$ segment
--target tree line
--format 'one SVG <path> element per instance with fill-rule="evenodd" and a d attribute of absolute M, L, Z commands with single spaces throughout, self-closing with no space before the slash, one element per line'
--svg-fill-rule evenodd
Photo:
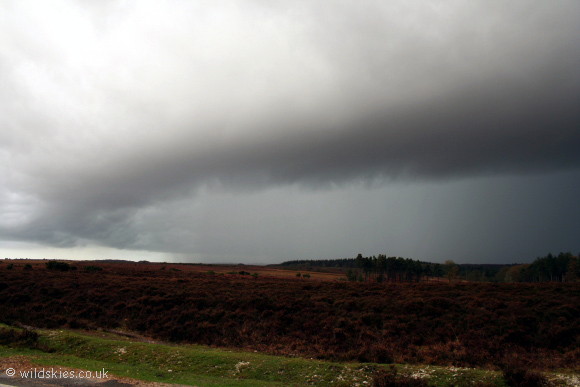
<path fill-rule="evenodd" d="M 557 256 L 550 254 L 544 257 L 539 257 L 530 264 L 457 264 L 449 260 L 443 264 L 427 262 L 406 258 L 382 255 L 363 257 L 361 253 L 355 258 L 350 258 L 315 260 L 297 260 L 282 262 L 282 266 L 311 270 L 318 268 L 338 268 L 344 271 L 348 281 L 393 282 L 417 282 L 435 278 L 446 279 L 450 281 L 461 280 L 480 282 L 575 282 L 580 280 L 580 266 L 579 257 L 567 252 L 561 252 Z"/>
<path fill-rule="evenodd" d="M 355 258 L 330 259 L 322 260 L 297 260 L 284 262 L 280 265 L 286 266 L 309 269 L 317 267 L 332 268 L 341 268 L 346 271 L 346 276 L 349 281 L 392 282 L 418 282 L 430 277 L 443 277 L 445 273 L 444 266 L 437 263 L 422 262 L 422 261 L 399 257 L 388 257 L 382 254 L 375 256 L 363 257 L 361 253 Z"/>
<path fill-rule="evenodd" d="M 579 257 L 574 255 L 569 252 L 560 252 L 557 256 L 550 254 L 546 256 L 537 258 L 530 264 L 525 264 L 515 265 L 504 269 L 498 273 L 498 280 L 505 282 L 577 282 L 580 278 L 580 266 Z"/>

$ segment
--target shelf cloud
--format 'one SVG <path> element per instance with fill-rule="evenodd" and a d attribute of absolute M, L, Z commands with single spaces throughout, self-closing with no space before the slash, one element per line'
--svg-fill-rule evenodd
<path fill-rule="evenodd" d="M 479 178 L 538 175 L 563 176 L 580 169 L 580 26 L 577 21 L 580 5 L 577 1 L 516 1 L 428 2 L 402 1 L 338 2 L 300 1 L 294 2 L 230 1 L 185 3 L 177 1 L 81 2 L 63 0 L 44 4 L 33 1 L 5 1 L 0 10 L 0 240 L 22 241 L 60 247 L 93 244 L 117 248 L 212 256 L 201 246 L 220 232 L 201 241 L 192 235 L 200 232 L 199 207 L 214 192 L 244 195 L 276 193 L 272 214 L 297 195 L 327 195 L 354 187 L 435 184 Z M 305 252 L 289 249 L 284 257 L 304 256 Z M 264 251 L 282 249 L 284 241 L 276 241 Z M 179 230 L 158 229 L 160 224 L 179 225 Z M 179 219 L 179 213 L 190 213 L 193 219 Z"/>

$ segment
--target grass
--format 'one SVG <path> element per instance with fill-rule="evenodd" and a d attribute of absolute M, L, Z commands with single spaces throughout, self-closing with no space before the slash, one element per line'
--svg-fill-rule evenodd
<path fill-rule="evenodd" d="M 143 342 L 105 332 L 80 332 L 68 330 L 39 330 L 38 341 L 33 345 L 15 344 L 0 346 L 0 358 L 22 355 L 38 366 L 58 366 L 97 371 L 104 368 L 110 374 L 148 381 L 203 386 L 303 386 L 307 385 L 326 386 L 371 386 L 374 372 L 388 365 L 351 363 L 339 363 L 310 359 L 275 356 L 237 350 L 219 349 L 195 345 L 173 345 Z M 411 365 L 396 365 L 398 374 L 424 378 L 432 386 L 455 386 L 472 385 L 476 382 L 489 386 L 505 386 L 501 372 L 477 369 Z M 8 327 L 0 324 L 3 329 Z"/>

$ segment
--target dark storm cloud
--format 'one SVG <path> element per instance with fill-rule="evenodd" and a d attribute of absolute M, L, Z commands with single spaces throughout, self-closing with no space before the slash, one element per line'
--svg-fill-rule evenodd
<path fill-rule="evenodd" d="M 215 173 L 231 173 L 231 179 L 261 170 L 268 179 L 283 182 L 340 182 L 346 179 L 375 177 L 436 178 L 504 172 L 523 172 L 553 170 L 580 167 L 580 143 L 578 91 L 559 88 L 557 93 L 550 89 L 554 84 L 538 84 L 534 91 L 527 87 L 507 89 L 497 84 L 494 89 L 484 85 L 421 103 L 393 112 L 377 112 L 348 123 L 347 127 L 334 127 L 335 131 L 269 139 L 265 139 L 258 143 L 222 152 Z"/>
<path fill-rule="evenodd" d="M 7 3 L 3 21 L 0 60 L 1 101 L 0 166 L 0 234 L 4 239 L 37 241 L 66 247 L 91 241 L 113 247 L 171 251 L 168 241 L 153 240 L 142 215 L 168 207 L 167 220 L 179 212 L 170 203 L 194 206 L 196 190 L 214 185 L 229 190 L 256 190 L 295 184 L 313 188 L 345 186 L 353 182 L 373 182 L 439 180 L 499 174 L 543 173 L 580 168 L 580 52 L 577 2 L 474 2 L 466 3 L 372 2 L 367 8 L 353 2 L 338 2 L 330 9 L 324 3 L 302 2 L 291 5 L 258 2 L 185 5 L 181 3 L 104 3 L 98 7 L 63 1 L 51 9 L 38 9 L 36 2 Z M 174 240 L 174 251 L 184 252 Z"/>

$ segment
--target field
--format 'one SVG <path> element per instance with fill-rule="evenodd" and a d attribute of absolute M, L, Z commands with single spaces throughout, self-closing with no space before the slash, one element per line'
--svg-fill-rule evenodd
<path fill-rule="evenodd" d="M 576 373 L 580 371 L 580 285 L 576 283 L 564 284 L 415 283 L 399 284 L 351 283 L 343 281 L 340 273 L 307 273 L 311 278 L 297 277 L 294 271 L 247 266 L 216 266 L 134 263 L 74 263 L 76 270 L 48 270 L 44 261 L 5 261 L 0 266 L 0 302 L 2 322 L 13 326 L 17 324 L 49 329 L 63 328 L 92 332 L 106 330 L 135 333 L 168 342 L 204 345 L 216 348 L 237 348 L 246 351 L 330 361 L 405 365 L 409 367 L 445 367 L 476 368 L 494 372 L 511 368 L 553 373 L 559 371 Z"/>
<path fill-rule="evenodd" d="M 196 345 L 171 345 L 155 343 L 143 338 L 129 338 L 103 331 L 75 332 L 68 330 L 38 330 L 39 335 L 31 340 L 26 330 L 0 325 L 0 341 L 6 338 L 6 332 L 16 332 L 16 345 L 0 347 L 0 370 L 11 367 L 21 372 L 50 367 L 60 370 L 89 370 L 96 373 L 103 369 L 107 370 L 107 381 L 113 379 L 128 383 L 143 381 L 161 383 L 174 383 L 203 386 L 302 386 L 306 385 L 329 386 L 362 386 L 372 384 L 377 378 L 377 374 L 385 373 L 391 378 L 399 381 L 412 380 L 421 381 L 428 378 L 432 385 L 447 386 L 470 384 L 474 379 L 487 386 L 506 386 L 501 372 L 468 368 L 409 365 L 388 366 L 376 364 L 344 363 L 266 355 L 254 352 L 219 349 Z M 562 385 L 573 378 L 565 374 L 552 373 L 548 378 Z M 18 342 L 18 335 L 27 337 Z"/>

